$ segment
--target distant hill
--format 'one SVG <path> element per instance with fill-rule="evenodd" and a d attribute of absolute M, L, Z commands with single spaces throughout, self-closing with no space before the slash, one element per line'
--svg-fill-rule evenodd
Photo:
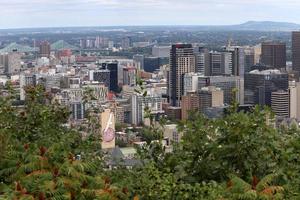
<path fill-rule="evenodd" d="M 287 31 L 300 30 L 300 24 L 284 22 L 263 21 L 248 21 L 248 22 L 241 24 L 237 25 L 227 26 L 229 29 L 238 30 L 246 30 L 265 31 Z"/>
<path fill-rule="evenodd" d="M 128 26 L 106 26 L 68 27 L 59 27 L 37 28 L 31 28 L 9 29 L 0 29 L 0 35 L 21 34 L 29 34 L 27 33 L 36 34 L 42 34 L 46 33 L 56 34 L 65 33 L 63 34 L 78 33 L 84 33 L 107 32 L 126 32 L 131 31 L 136 32 L 159 31 L 176 31 L 180 30 L 191 31 L 257 31 L 261 32 L 268 31 L 276 31 L 285 32 L 289 31 L 300 30 L 300 24 L 286 22 L 264 21 L 249 21 L 241 24 L 229 25 L 163 25 L 141 26 L 134 26 L 136 25 Z M 62 44 L 61 40 L 59 43 Z"/>

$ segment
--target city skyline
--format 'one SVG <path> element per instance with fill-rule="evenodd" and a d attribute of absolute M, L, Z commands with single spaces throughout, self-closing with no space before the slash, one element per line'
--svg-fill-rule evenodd
<path fill-rule="evenodd" d="M 232 0 L 199 0 L 201 1 L 193 0 L 182 1 L 176 0 L 102 0 L 90 0 L 86 1 L 82 0 L 31 0 L 27 1 L 21 0 L 12 0 L 8 2 L 1 2 L 2 12 L 2 16 L 0 20 L 0 29 L 15 28 L 44 27 L 94 26 L 111 26 L 144 25 L 225 25 L 238 24 L 247 21 L 279 21 L 296 23 L 300 23 L 300 18 L 297 14 L 300 10 L 300 2 L 293 0 L 288 0 L 283 3 L 278 0 L 272 0 L 254 1 L 246 0 L 242 1 Z"/>

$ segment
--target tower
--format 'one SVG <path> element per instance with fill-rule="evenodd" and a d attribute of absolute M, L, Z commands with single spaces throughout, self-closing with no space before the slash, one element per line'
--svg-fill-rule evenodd
<path fill-rule="evenodd" d="M 175 44 L 177 45 L 172 45 L 170 53 L 170 69 L 169 73 L 168 84 L 169 102 L 170 102 L 172 106 L 180 106 L 181 96 L 182 98 L 183 92 L 183 86 L 184 88 L 183 82 L 184 74 L 187 73 L 191 72 L 195 72 L 195 57 L 193 48 L 191 44 Z"/>

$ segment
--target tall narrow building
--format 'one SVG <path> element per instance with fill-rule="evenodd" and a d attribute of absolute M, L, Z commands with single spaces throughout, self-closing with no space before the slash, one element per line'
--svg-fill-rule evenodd
<path fill-rule="evenodd" d="M 192 45 L 190 44 L 175 44 L 177 45 L 172 45 L 170 53 L 170 68 L 168 82 L 168 86 L 169 100 L 171 105 L 174 106 L 180 106 L 181 98 L 183 94 L 183 90 L 184 86 L 183 82 L 184 74 L 187 73 L 191 72 L 195 72 L 195 57 Z"/>
<path fill-rule="evenodd" d="M 110 87 L 109 89 L 114 92 L 118 92 L 118 62 L 105 62 L 107 63 L 102 63 L 102 69 L 106 69 L 110 71 Z"/>
<path fill-rule="evenodd" d="M 294 31 L 296 32 L 292 32 L 292 62 L 293 70 L 299 72 L 300 74 L 300 31 Z"/>
<path fill-rule="evenodd" d="M 285 43 L 275 42 L 265 42 L 263 43 L 261 49 L 262 47 L 261 63 L 266 65 L 267 67 L 272 68 L 280 69 L 282 68 L 286 68 L 286 45 Z"/>
<path fill-rule="evenodd" d="M 49 58 L 50 57 L 50 53 L 51 49 L 50 44 L 48 41 L 43 41 L 40 43 L 39 50 L 40 57 L 45 57 Z"/>

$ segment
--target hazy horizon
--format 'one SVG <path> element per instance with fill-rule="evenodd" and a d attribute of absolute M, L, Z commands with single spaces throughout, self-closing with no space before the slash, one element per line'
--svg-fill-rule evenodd
<path fill-rule="evenodd" d="M 287 0 L 284 2 L 277 0 L 245 0 L 241 1 L 235 0 L 187 0 L 183 1 L 177 0 L 26 0 L 10 0 L 9 2 L 0 0 L 2 10 L 0 22 L 0 29 L 23 28 L 63 27 L 72 27 L 127 26 L 159 26 L 166 25 L 170 26 L 201 25 L 227 25 L 240 24 L 249 21 L 272 21 L 296 23 L 300 24 L 300 17 L 298 14 L 300 10 L 300 2 L 296 0 Z"/>

